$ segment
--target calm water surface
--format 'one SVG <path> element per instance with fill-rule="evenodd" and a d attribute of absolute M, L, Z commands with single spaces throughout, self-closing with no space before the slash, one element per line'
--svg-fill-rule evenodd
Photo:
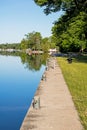
<path fill-rule="evenodd" d="M 40 81 L 43 71 L 44 73 L 45 66 L 42 65 L 38 71 L 32 71 L 27 68 L 26 69 L 26 65 L 21 63 L 21 59 L 20 57 L 6 56 L 1 56 L 0 54 L 0 130 L 19 130 L 22 122 L 29 107 L 31 103 L 32 99 Z"/>

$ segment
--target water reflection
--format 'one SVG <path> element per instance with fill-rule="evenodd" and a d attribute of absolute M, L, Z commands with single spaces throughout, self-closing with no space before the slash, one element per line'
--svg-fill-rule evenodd
<path fill-rule="evenodd" d="M 48 56 L 48 54 L 47 53 L 43 54 L 36 55 L 38 54 L 34 55 L 29 55 L 25 53 L 19 52 L 0 52 L 1 56 L 2 55 L 10 56 L 8 55 L 15 56 L 20 56 L 22 64 L 25 64 L 25 68 L 28 68 L 30 70 L 35 70 L 35 71 L 39 70 L 41 66 L 46 64 L 46 60 Z"/>
<path fill-rule="evenodd" d="M 27 111 L 30 105 L 32 99 L 37 88 L 43 73 L 45 68 L 45 63 L 47 56 L 45 55 L 32 55 L 30 56 L 23 53 L 18 53 L 20 52 L 14 53 L 9 53 L 5 52 L 0 55 L 0 130 L 19 130 L 20 126 Z"/>

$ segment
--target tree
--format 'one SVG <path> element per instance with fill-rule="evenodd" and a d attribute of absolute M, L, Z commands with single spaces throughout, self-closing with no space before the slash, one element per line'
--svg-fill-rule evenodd
<path fill-rule="evenodd" d="M 34 32 L 28 33 L 29 34 L 25 35 L 28 42 L 29 40 L 29 44 L 32 49 L 36 49 L 35 50 L 40 48 L 40 45 L 42 37 L 40 33 L 41 32 L 36 32 L 32 31 Z"/>
<path fill-rule="evenodd" d="M 65 52 L 70 51 L 76 51 L 83 50 L 85 48 L 87 40 L 86 37 L 86 29 L 85 31 L 86 24 L 86 20 L 85 20 L 87 16 L 85 12 L 80 12 L 78 15 L 71 18 L 68 17 L 68 15 L 66 15 L 59 19 L 59 21 L 55 22 L 54 27 L 52 29 L 53 36 L 57 37 L 58 41 L 57 39 L 56 43 L 59 47 L 60 45 L 60 50 Z"/>
<path fill-rule="evenodd" d="M 47 14 L 51 13 L 52 12 L 56 12 L 62 9 L 63 10 L 69 12 L 73 10 L 75 12 L 77 10 L 83 11 L 87 11 L 87 0 L 34 0 L 34 2 L 38 5 L 42 7 L 43 6 L 45 6 L 44 12 Z"/>
<path fill-rule="evenodd" d="M 47 38 L 43 38 L 41 43 L 41 47 L 44 52 L 48 52 L 48 51 L 50 47 L 49 38 L 45 37 Z"/>
<path fill-rule="evenodd" d="M 21 43 L 22 48 L 26 49 L 29 48 L 36 50 L 40 49 L 40 45 L 41 43 L 42 37 L 40 33 L 41 32 L 34 32 L 33 30 L 33 32 L 26 34 L 25 35 L 25 39 L 22 40 Z"/>
<path fill-rule="evenodd" d="M 26 50 L 27 48 L 27 41 L 24 39 L 22 40 L 20 45 L 22 50 Z"/>
<path fill-rule="evenodd" d="M 20 49 L 20 44 L 18 43 L 13 43 L 11 44 L 8 43 L 4 44 L 0 44 L 0 49 Z"/>
<path fill-rule="evenodd" d="M 56 48 L 56 44 L 55 40 L 56 42 L 56 37 L 52 36 L 50 36 L 48 40 L 49 42 L 50 48 L 52 49 Z"/>

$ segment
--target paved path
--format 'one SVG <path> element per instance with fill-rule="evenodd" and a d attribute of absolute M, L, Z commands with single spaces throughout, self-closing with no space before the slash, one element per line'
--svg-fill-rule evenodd
<path fill-rule="evenodd" d="M 51 66 L 45 73 L 46 77 L 46 81 L 44 80 L 41 81 L 37 91 L 35 95 L 36 96 L 40 97 L 40 109 L 36 109 L 31 106 L 28 112 L 20 129 L 21 130 L 83 130 L 83 128 L 81 124 L 76 110 L 73 103 L 72 98 L 65 82 L 59 66 L 58 65 L 55 61 L 56 61 L 55 59 L 51 59 L 51 62 L 49 63 Z"/>

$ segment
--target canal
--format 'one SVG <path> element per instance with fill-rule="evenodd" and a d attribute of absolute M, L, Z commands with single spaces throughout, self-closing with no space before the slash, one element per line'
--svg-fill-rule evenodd
<path fill-rule="evenodd" d="M 19 130 L 22 122 L 31 103 L 33 97 L 36 91 L 43 73 L 45 69 L 45 61 L 44 56 L 26 56 L 23 54 L 19 56 L 5 55 L 0 55 L 0 130 Z"/>

